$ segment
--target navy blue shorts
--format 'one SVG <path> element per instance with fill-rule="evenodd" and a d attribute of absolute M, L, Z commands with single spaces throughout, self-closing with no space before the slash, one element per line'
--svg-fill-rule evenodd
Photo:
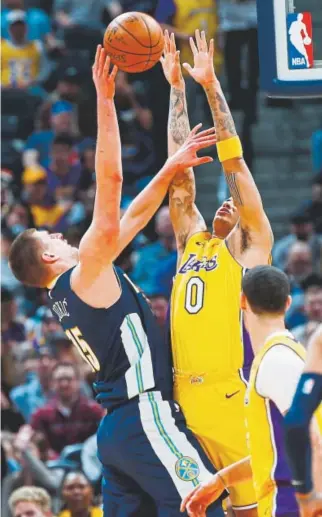
<path fill-rule="evenodd" d="M 162 400 L 160 392 L 150 392 L 140 395 L 139 400 L 132 401 L 114 410 L 102 420 L 98 433 L 98 454 L 103 466 L 103 492 L 104 516 L 109 517 L 179 517 L 181 500 L 196 486 L 211 477 L 216 471 L 207 457 L 198 441 L 187 428 L 183 414 L 177 403 Z M 218 501 L 211 506 L 207 512 L 207 517 L 223 517 L 222 502 Z"/>

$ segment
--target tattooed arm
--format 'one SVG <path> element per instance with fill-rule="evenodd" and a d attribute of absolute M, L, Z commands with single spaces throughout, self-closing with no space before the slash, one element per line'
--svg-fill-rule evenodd
<path fill-rule="evenodd" d="M 227 242 L 234 257 L 246 267 L 252 267 L 258 264 L 267 263 L 271 250 L 273 241 L 271 227 L 263 207 L 261 197 L 251 174 L 243 158 L 234 158 L 224 161 L 222 164 L 231 195 L 240 217 L 239 224 L 229 236 Z M 209 50 L 204 32 L 196 31 L 196 45 L 191 37 L 191 45 L 194 56 L 194 69 L 184 63 L 184 66 L 196 81 L 202 84 L 206 94 L 216 128 L 217 142 L 228 139 L 237 135 L 233 119 L 221 88 L 220 84 L 215 75 L 213 63 L 213 39 L 210 43 Z"/>
<path fill-rule="evenodd" d="M 170 214 L 176 237 L 178 252 L 178 265 L 189 237 L 194 233 L 207 230 L 206 225 L 195 204 L 196 191 L 194 173 L 192 168 L 189 168 L 177 173 L 170 186 L 169 193 L 169 198 Z M 172 34 L 170 39 L 166 30 L 165 37 L 165 49 L 164 56 L 161 61 L 165 75 L 171 86 L 169 115 L 168 124 L 168 148 L 169 156 L 172 156 L 185 141 L 188 135 L 190 130 L 185 91 L 185 84 L 181 72 L 179 57 L 179 52 L 176 50 L 174 37 Z"/>

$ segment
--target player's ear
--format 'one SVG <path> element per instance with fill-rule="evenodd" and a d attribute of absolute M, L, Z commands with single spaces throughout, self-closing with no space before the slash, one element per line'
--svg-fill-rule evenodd
<path fill-rule="evenodd" d="M 246 298 L 245 294 L 242 291 L 240 301 L 240 305 L 242 310 L 246 310 L 247 307 Z"/>
<path fill-rule="evenodd" d="M 292 297 L 289 295 L 286 302 L 285 313 L 288 310 L 291 305 L 292 301 Z"/>
<path fill-rule="evenodd" d="M 42 258 L 43 262 L 44 262 L 47 264 L 52 264 L 56 262 L 59 258 L 58 256 L 54 254 L 49 252 L 50 251 L 45 251 L 44 253 L 43 251 Z"/>

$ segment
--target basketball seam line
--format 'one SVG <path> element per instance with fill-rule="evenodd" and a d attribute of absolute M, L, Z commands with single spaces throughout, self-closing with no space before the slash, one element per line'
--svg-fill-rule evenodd
<path fill-rule="evenodd" d="M 151 46 L 147 45 L 146 45 L 142 43 L 130 32 L 120 23 L 115 20 L 113 21 L 120 27 L 128 34 L 138 43 L 144 48 L 150 48 L 151 50 Z M 152 46 L 152 48 L 156 47 L 158 45 L 159 41 L 158 39 L 158 43 Z M 125 52 L 124 49 L 123 52 Z M 150 40 L 151 42 L 151 37 Z"/>
<path fill-rule="evenodd" d="M 150 29 L 148 25 L 143 17 L 141 17 L 141 18 L 145 25 L 148 32 L 149 38 L 150 39 L 149 54 L 148 61 L 147 59 L 145 68 L 146 70 L 148 66 L 150 61 L 151 61 L 151 48 L 152 50 L 151 43 L 152 45 L 151 34 Z"/>

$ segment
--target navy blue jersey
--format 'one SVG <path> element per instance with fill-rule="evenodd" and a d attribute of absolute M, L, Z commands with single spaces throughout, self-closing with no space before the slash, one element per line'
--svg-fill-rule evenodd
<path fill-rule="evenodd" d="M 164 338 L 163 334 L 144 296 L 131 282 L 121 269 L 115 267 L 115 272 L 121 288 L 121 295 L 118 301 L 108 308 L 94 308 L 86 304 L 72 291 L 70 283 L 73 267 L 59 277 L 54 287 L 48 293 L 51 308 L 69 338 L 97 375 L 97 379 L 94 385 L 97 393 L 97 400 L 108 409 L 149 390 L 159 390 L 165 399 L 172 399 L 172 363 L 170 346 Z"/>

